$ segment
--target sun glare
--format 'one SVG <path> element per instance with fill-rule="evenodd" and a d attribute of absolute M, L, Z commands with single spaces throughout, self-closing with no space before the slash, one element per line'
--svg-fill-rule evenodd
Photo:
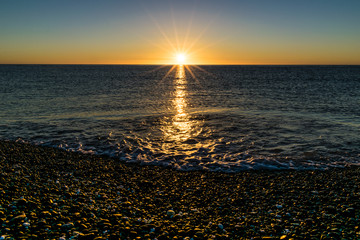
<path fill-rule="evenodd" d="M 184 64 L 185 64 L 186 58 L 186 56 L 184 54 L 180 53 L 181 54 L 177 54 L 176 57 L 177 64 L 181 65 Z"/>

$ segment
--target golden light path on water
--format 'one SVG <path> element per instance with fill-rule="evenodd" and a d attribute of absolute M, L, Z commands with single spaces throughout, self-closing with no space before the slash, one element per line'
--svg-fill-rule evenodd
<path fill-rule="evenodd" d="M 189 106 L 191 101 L 189 97 L 188 89 L 189 80 L 195 80 L 191 78 L 187 79 L 186 74 L 186 69 L 190 72 L 188 66 L 178 65 L 172 70 L 175 70 L 175 77 L 172 79 L 174 90 L 169 100 L 170 102 L 170 107 L 169 111 L 173 113 L 170 117 L 164 118 L 161 125 L 161 131 L 162 131 L 164 140 L 162 150 L 164 153 L 173 155 L 182 154 L 188 155 L 197 151 L 201 147 L 205 147 L 206 143 L 197 141 L 196 139 L 200 134 L 204 134 L 203 121 L 200 120 L 191 116 Z"/>
<path fill-rule="evenodd" d="M 187 92 L 187 81 L 184 66 L 179 64 L 176 68 L 176 72 L 174 80 L 173 79 L 174 85 L 174 92 L 171 99 L 170 98 L 172 109 L 170 109 L 174 111 L 174 115 L 171 120 L 163 125 L 162 129 L 165 139 L 171 141 L 180 142 L 185 141 L 191 137 L 192 124 L 189 118 L 188 114 L 186 110 L 187 106 L 187 98 L 186 100 Z"/>
<path fill-rule="evenodd" d="M 175 130 L 177 130 L 177 134 L 173 135 L 174 140 L 180 141 L 184 141 L 191 137 L 191 121 L 189 121 L 188 115 L 186 111 L 187 103 L 185 98 L 187 93 L 186 90 L 186 83 L 187 85 L 186 77 L 183 65 L 179 65 L 177 69 L 175 81 L 175 90 L 173 102 L 174 107 L 176 111 L 176 115 L 173 118 L 172 124 Z"/>

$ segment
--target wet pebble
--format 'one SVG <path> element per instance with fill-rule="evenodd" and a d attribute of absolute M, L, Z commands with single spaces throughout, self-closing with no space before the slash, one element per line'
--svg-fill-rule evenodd
<path fill-rule="evenodd" d="M 234 174 L 227 174 L 215 172 L 181 172 L 155 166 L 141 166 L 137 164 L 125 164 L 109 158 L 67 152 L 55 149 L 0 141 L 0 175 L 5 177 L 0 177 L 0 237 L 6 238 L 31 239 L 120 239 L 240 239 L 244 238 L 263 239 L 311 239 L 332 238 L 357 239 L 360 235 L 359 225 L 357 220 L 360 215 L 359 168 L 348 168 L 323 171 L 285 171 L 281 172 L 261 171 L 251 171 Z M 14 175 L 14 169 L 19 172 Z"/>

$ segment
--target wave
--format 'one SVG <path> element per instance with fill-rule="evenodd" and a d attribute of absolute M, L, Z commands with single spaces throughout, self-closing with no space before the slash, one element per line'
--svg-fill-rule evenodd
<path fill-rule="evenodd" d="M 48 142 L 38 141 L 29 141 L 19 138 L 15 142 L 34 144 L 32 145 L 51 147 L 61 149 L 66 151 L 75 152 L 86 154 L 106 156 L 123 162 L 132 163 L 137 163 L 141 165 L 152 165 L 168 167 L 181 171 L 197 171 L 202 170 L 219 172 L 234 173 L 249 170 L 326 170 L 330 168 L 341 168 L 353 166 L 360 166 L 360 162 L 358 158 L 347 157 L 335 158 L 330 156 L 319 158 L 313 157 L 309 154 L 304 158 L 292 157 L 280 158 L 256 155 L 251 155 L 247 153 L 225 153 L 212 156 L 208 156 L 199 152 L 190 156 L 183 155 L 159 154 L 152 154 L 138 148 L 130 150 L 133 146 L 129 145 L 120 150 L 119 145 L 98 147 L 90 146 L 85 146 L 80 142 L 68 143 L 57 141 Z"/>

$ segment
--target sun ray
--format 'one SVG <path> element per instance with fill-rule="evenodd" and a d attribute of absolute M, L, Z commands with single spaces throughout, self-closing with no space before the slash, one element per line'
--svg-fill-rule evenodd
<path fill-rule="evenodd" d="M 162 50 L 163 53 L 168 52 L 168 57 L 163 57 L 158 62 L 166 65 L 171 64 L 198 64 L 205 61 L 203 59 L 199 59 L 201 56 L 200 52 L 218 43 L 220 41 L 204 44 L 202 40 L 209 30 L 213 25 L 215 20 L 219 18 L 219 13 L 212 16 L 203 27 L 194 32 L 194 18 L 196 17 L 195 2 L 193 11 L 191 11 L 184 26 L 177 22 L 177 17 L 176 12 L 172 6 L 169 7 L 170 12 L 169 16 L 171 21 L 159 21 L 146 10 L 147 14 L 160 34 L 160 39 L 154 42 L 149 41 L 149 39 L 145 39 L 154 46 Z M 186 62 L 183 57 L 177 57 L 183 54 L 186 58 Z"/>
<path fill-rule="evenodd" d="M 176 67 L 176 65 L 173 65 L 171 68 L 165 75 L 162 79 L 161 82 L 168 77 L 168 76 Z"/>
<path fill-rule="evenodd" d="M 191 66 L 187 65 L 185 65 L 185 67 L 188 71 L 192 77 L 201 88 L 202 88 L 202 86 L 200 82 L 196 76 L 191 69 Z"/>
<path fill-rule="evenodd" d="M 194 79 L 196 79 L 196 77 L 191 70 L 189 66 L 186 65 L 185 67 Z"/>
<path fill-rule="evenodd" d="M 174 51 L 176 51 L 177 50 L 173 43 L 172 43 L 167 35 L 162 29 L 160 25 L 153 16 L 149 14 L 149 16 L 153 22 L 156 26 L 159 31 L 162 35 L 166 41 L 170 46 L 173 50 Z"/>
<path fill-rule="evenodd" d="M 204 69 L 199 66 L 195 65 L 192 65 L 192 67 L 196 68 L 201 71 L 205 73 L 214 77 L 217 77 L 215 74 L 211 73 Z"/>
<path fill-rule="evenodd" d="M 216 18 L 218 18 L 218 16 L 216 17 L 214 17 L 205 27 L 195 39 L 196 40 L 193 40 L 189 46 L 185 50 L 185 52 L 193 52 L 191 51 L 192 49 L 198 42 L 208 30 L 215 21 Z"/>
<path fill-rule="evenodd" d="M 214 20 L 213 20 L 206 25 L 206 26 L 195 39 L 196 40 L 192 41 L 190 45 L 189 44 L 189 48 L 188 46 L 185 51 L 187 52 L 191 52 L 190 51 L 197 43 L 207 31 L 213 23 Z"/>
<path fill-rule="evenodd" d="M 218 40 L 213 42 L 206 45 L 201 46 L 203 47 L 198 48 L 191 52 L 193 54 L 195 54 L 204 50 L 223 41 L 224 41 L 224 39 L 220 39 Z"/>
<path fill-rule="evenodd" d="M 183 43 L 182 48 L 181 50 L 184 51 L 185 51 L 185 50 L 188 40 L 192 26 L 193 22 L 194 14 L 195 16 L 195 11 L 193 10 L 191 14 L 191 16 L 189 20 L 187 30 Z"/>
<path fill-rule="evenodd" d="M 143 37 L 143 39 L 152 45 L 166 52 L 169 51 L 169 48 L 168 48 L 163 45 L 159 43 L 157 43 L 148 39 L 145 37 Z"/>
<path fill-rule="evenodd" d="M 171 11 L 172 23 L 175 36 L 176 45 L 177 51 L 181 51 L 180 46 L 178 34 L 177 29 L 176 23 L 175 22 L 173 9 L 171 7 Z"/>
<path fill-rule="evenodd" d="M 185 51 L 187 52 L 191 52 L 190 51 L 201 38 L 205 33 L 209 27 L 211 25 L 209 25 L 197 36 L 199 37 L 195 37 L 197 38 L 193 41 L 191 43 L 189 46 L 190 47 L 187 47 Z"/>

